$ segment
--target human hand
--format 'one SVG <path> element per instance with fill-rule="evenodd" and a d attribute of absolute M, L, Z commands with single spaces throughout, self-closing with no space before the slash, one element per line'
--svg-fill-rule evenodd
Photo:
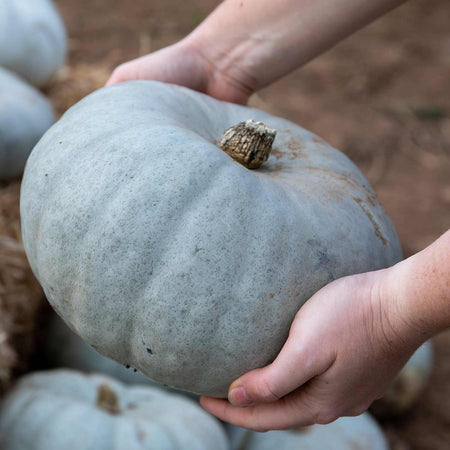
<path fill-rule="evenodd" d="M 238 79 L 230 76 L 223 70 L 217 67 L 215 63 L 203 54 L 201 45 L 189 38 L 155 52 L 120 65 L 113 72 L 106 85 L 112 85 L 131 80 L 155 80 L 184 86 L 207 94 L 221 100 L 237 103 L 246 104 L 253 91 Z"/>
<path fill-rule="evenodd" d="M 181 41 L 171 46 L 121 65 L 114 71 L 107 84 L 111 85 L 130 80 L 149 79 L 182 85 L 207 94 L 220 100 L 246 104 L 250 95 L 299 67 L 335 44 L 342 38 L 406 0 L 343 0 L 330 4 L 329 0 L 285 0 L 277 2 L 270 0 L 225 0 L 189 35 Z"/>
<path fill-rule="evenodd" d="M 338 279 L 317 292 L 298 312 L 292 324 L 288 340 L 273 363 L 265 367 L 248 372 L 233 383 L 229 391 L 229 400 L 204 397 L 200 398 L 202 406 L 221 419 L 232 424 L 259 431 L 329 423 L 341 416 L 355 416 L 365 411 L 374 400 L 382 396 L 394 378 L 415 350 L 427 337 L 422 333 L 418 333 L 413 324 L 406 319 L 394 287 L 397 280 L 392 268 Z"/>

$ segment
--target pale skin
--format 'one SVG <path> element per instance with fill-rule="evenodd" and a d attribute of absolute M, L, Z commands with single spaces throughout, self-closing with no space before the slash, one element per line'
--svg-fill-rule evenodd
<path fill-rule="evenodd" d="M 438 240 L 422 251 L 390 268 L 338 279 L 318 291 L 298 312 L 291 326 L 289 337 L 277 358 L 268 366 L 248 372 L 231 384 L 228 399 L 201 398 L 202 406 L 224 421 L 258 431 L 328 423 L 340 417 L 362 414 L 373 401 L 381 396 L 415 350 L 429 338 L 450 326 L 450 231 L 446 231 Z M 251 94 L 304 64 L 356 30 L 403 2 L 398 0 L 226 0 L 192 33 L 176 44 L 119 66 L 110 77 L 108 85 L 136 79 L 152 79 L 186 86 L 222 100 L 245 104 Z"/>

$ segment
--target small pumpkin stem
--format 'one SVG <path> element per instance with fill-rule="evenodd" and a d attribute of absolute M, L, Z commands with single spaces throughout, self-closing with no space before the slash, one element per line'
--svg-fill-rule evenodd
<path fill-rule="evenodd" d="M 241 122 L 225 131 L 220 142 L 220 148 L 235 160 L 249 169 L 259 168 L 268 158 L 276 135 L 276 130 L 267 127 L 264 123 L 251 120 Z"/>
<path fill-rule="evenodd" d="M 119 404 L 117 395 L 108 384 L 102 383 L 98 388 L 96 404 L 97 404 L 97 407 L 112 414 L 119 414 L 120 412 Z"/>

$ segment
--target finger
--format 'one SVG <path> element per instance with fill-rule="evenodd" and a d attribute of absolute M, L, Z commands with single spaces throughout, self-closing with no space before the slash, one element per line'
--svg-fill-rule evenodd
<path fill-rule="evenodd" d="M 117 84 L 123 81 L 121 78 L 121 75 L 115 69 L 111 75 L 107 82 L 106 82 L 105 86 L 109 86 Z"/>
<path fill-rule="evenodd" d="M 247 406 L 256 404 L 274 402 L 295 390 L 312 378 L 325 372 L 334 362 L 334 356 L 330 353 L 319 353 L 311 346 L 299 344 L 298 337 L 291 336 L 286 342 L 276 359 L 268 366 L 248 372 L 233 382 L 229 390 L 228 401 L 235 406 Z"/>
<path fill-rule="evenodd" d="M 220 399 L 202 396 L 200 402 L 203 407 L 218 418 L 234 425 L 258 431 L 277 430 L 281 430 L 301 426 L 308 426 L 316 423 L 317 417 L 317 412 L 303 400 L 303 394 L 299 393 L 295 393 L 271 404 L 261 404 L 244 408 L 233 406 L 225 399 Z"/>
<path fill-rule="evenodd" d="M 136 67 L 134 61 L 129 61 L 131 62 L 124 63 L 120 65 L 114 70 L 106 84 L 106 86 L 109 86 L 121 83 L 133 79 L 137 79 L 135 67 Z"/>

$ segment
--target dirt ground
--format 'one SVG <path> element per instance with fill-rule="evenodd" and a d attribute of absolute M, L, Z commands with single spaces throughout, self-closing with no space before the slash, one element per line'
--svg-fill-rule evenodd
<path fill-rule="evenodd" d="M 450 223 L 450 98 L 448 94 L 450 75 L 450 28 L 448 24 L 448 0 L 416 0 L 408 3 L 349 38 L 309 64 L 262 91 L 252 101 L 253 105 L 289 119 L 314 132 L 351 157 L 367 176 L 397 228 L 406 256 L 421 250 L 446 230 Z M 57 0 L 70 36 L 69 57 L 66 65 L 46 90 L 60 114 L 76 101 L 103 84 L 115 65 L 170 44 L 187 34 L 211 12 L 219 2 L 206 0 Z M 383 423 L 394 450 L 442 450 L 450 448 L 450 330 L 435 338 L 436 364 L 431 381 L 420 402 L 410 413 L 400 419 Z"/>

